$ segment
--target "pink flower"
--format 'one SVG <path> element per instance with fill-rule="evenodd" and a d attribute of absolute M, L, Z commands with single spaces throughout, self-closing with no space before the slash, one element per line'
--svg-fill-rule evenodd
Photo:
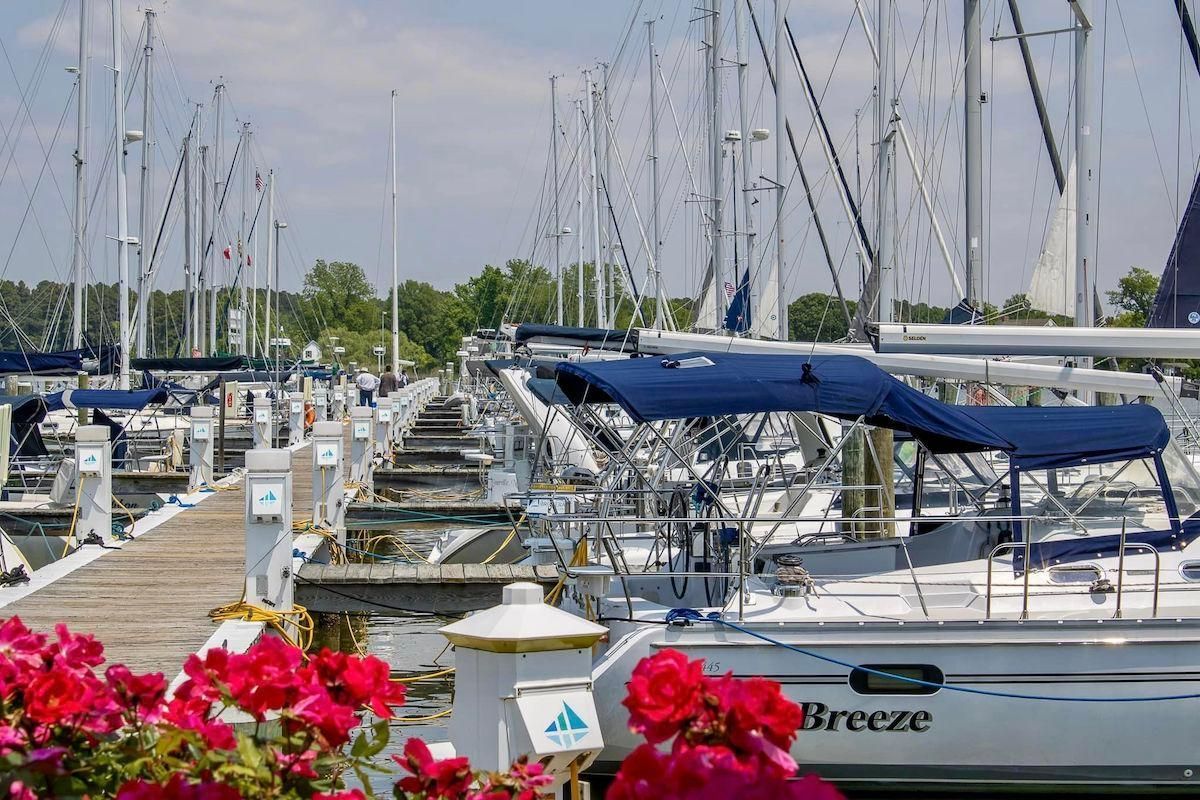
<path fill-rule="evenodd" d="M 143 675 L 135 675 L 126 666 L 118 664 L 107 668 L 105 675 L 108 683 L 114 694 L 135 712 L 138 719 L 147 722 L 153 722 L 162 716 L 162 704 L 166 693 L 167 685 L 162 673 L 154 673 Z"/>
<path fill-rule="evenodd" d="M 72 670 L 89 670 L 104 662 L 103 645 L 90 634 L 72 634 L 64 623 L 58 623 L 55 627 L 57 642 L 48 648 L 48 653 L 55 663 Z"/>
<path fill-rule="evenodd" d="M 15 781 L 10 784 L 9 788 L 8 797 L 12 800 L 38 800 L 38 795 L 21 781 Z"/>
<path fill-rule="evenodd" d="M 622 703 L 630 710 L 630 728 L 644 735 L 649 743 L 655 744 L 666 740 L 681 730 L 682 726 L 700 711 L 699 705 L 704 678 L 702 660 L 690 660 L 680 651 L 666 649 L 639 662 L 633 672 L 628 685 L 628 695 Z"/>
<path fill-rule="evenodd" d="M 402 779 L 396 784 L 401 790 L 428 800 L 458 800 L 464 796 L 474 779 L 468 759 L 463 757 L 435 760 L 425 742 L 411 737 L 405 744 L 403 757 L 392 756 L 396 762 L 410 772 L 411 776 Z"/>
<path fill-rule="evenodd" d="M 116 800 L 242 800 L 242 796 L 236 789 L 223 784 L 203 781 L 196 783 L 190 783 L 185 776 L 175 773 L 164 786 L 142 780 L 128 782 L 121 787 L 116 796 Z"/>
<path fill-rule="evenodd" d="M 367 800 L 365 795 L 360 789 L 354 788 L 352 789 L 332 792 L 330 793 L 318 792 L 313 795 L 313 800 Z"/>

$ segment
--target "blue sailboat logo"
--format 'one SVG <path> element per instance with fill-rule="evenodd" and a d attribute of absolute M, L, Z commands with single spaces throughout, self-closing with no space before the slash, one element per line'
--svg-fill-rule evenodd
<path fill-rule="evenodd" d="M 277 496 L 270 490 L 268 490 L 267 493 L 260 498 L 260 502 L 267 503 L 272 503 L 278 500 Z"/>
<path fill-rule="evenodd" d="M 589 727 L 576 711 L 564 702 L 562 706 L 562 710 L 545 730 L 548 739 L 560 747 L 566 748 L 571 747 L 584 739 L 589 731 Z"/>
<path fill-rule="evenodd" d="M 322 457 L 326 459 L 333 459 L 335 455 L 333 450 L 328 448 L 322 453 Z"/>

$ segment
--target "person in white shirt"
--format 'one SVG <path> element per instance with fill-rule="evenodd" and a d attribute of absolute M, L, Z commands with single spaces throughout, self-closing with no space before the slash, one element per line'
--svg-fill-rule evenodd
<path fill-rule="evenodd" d="M 360 394 L 360 405 L 374 407 L 376 406 L 375 397 L 375 392 L 379 385 L 379 379 L 371 373 L 366 368 L 360 368 L 355 382 Z"/>

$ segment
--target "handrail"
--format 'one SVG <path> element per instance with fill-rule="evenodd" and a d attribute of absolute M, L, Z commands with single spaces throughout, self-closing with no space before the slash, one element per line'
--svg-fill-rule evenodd
<path fill-rule="evenodd" d="M 1118 569 L 1118 579 L 1116 593 L 1116 608 L 1114 618 L 1118 619 L 1122 618 L 1122 600 L 1124 569 L 1124 554 L 1126 549 L 1148 551 L 1153 555 L 1155 564 L 1154 575 L 1154 586 L 1152 598 L 1152 618 L 1157 618 L 1159 603 L 1161 564 L 1161 556 L 1158 550 L 1149 544 L 1140 542 L 1126 543 L 1122 541 Z"/>
<path fill-rule="evenodd" d="M 1031 569 L 1031 552 L 1029 539 L 1018 542 L 1004 542 L 997 544 L 989 554 L 987 561 L 987 574 L 985 608 L 985 619 L 991 620 L 993 562 L 996 555 L 1006 550 L 1013 550 L 1024 549 L 1025 553 L 1023 599 L 1022 610 L 1020 619 L 1028 619 L 1029 603 L 1029 576 Z"/>

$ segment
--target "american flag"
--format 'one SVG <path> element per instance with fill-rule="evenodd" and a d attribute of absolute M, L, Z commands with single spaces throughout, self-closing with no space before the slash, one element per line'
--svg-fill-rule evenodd
<path fill-rule="evenodd" d="M 256 191 L 262 192 L 264 185 L 263 180 L 260 173 L 256 169 L 255 181 L 255 185 Z"/>
<path fill-rule="evenodd" d="M 735 287 L 733 283 L 726 281 L 724 284 L 724 289 L 728 300 L 732 299 L 735 293 Z"/>

